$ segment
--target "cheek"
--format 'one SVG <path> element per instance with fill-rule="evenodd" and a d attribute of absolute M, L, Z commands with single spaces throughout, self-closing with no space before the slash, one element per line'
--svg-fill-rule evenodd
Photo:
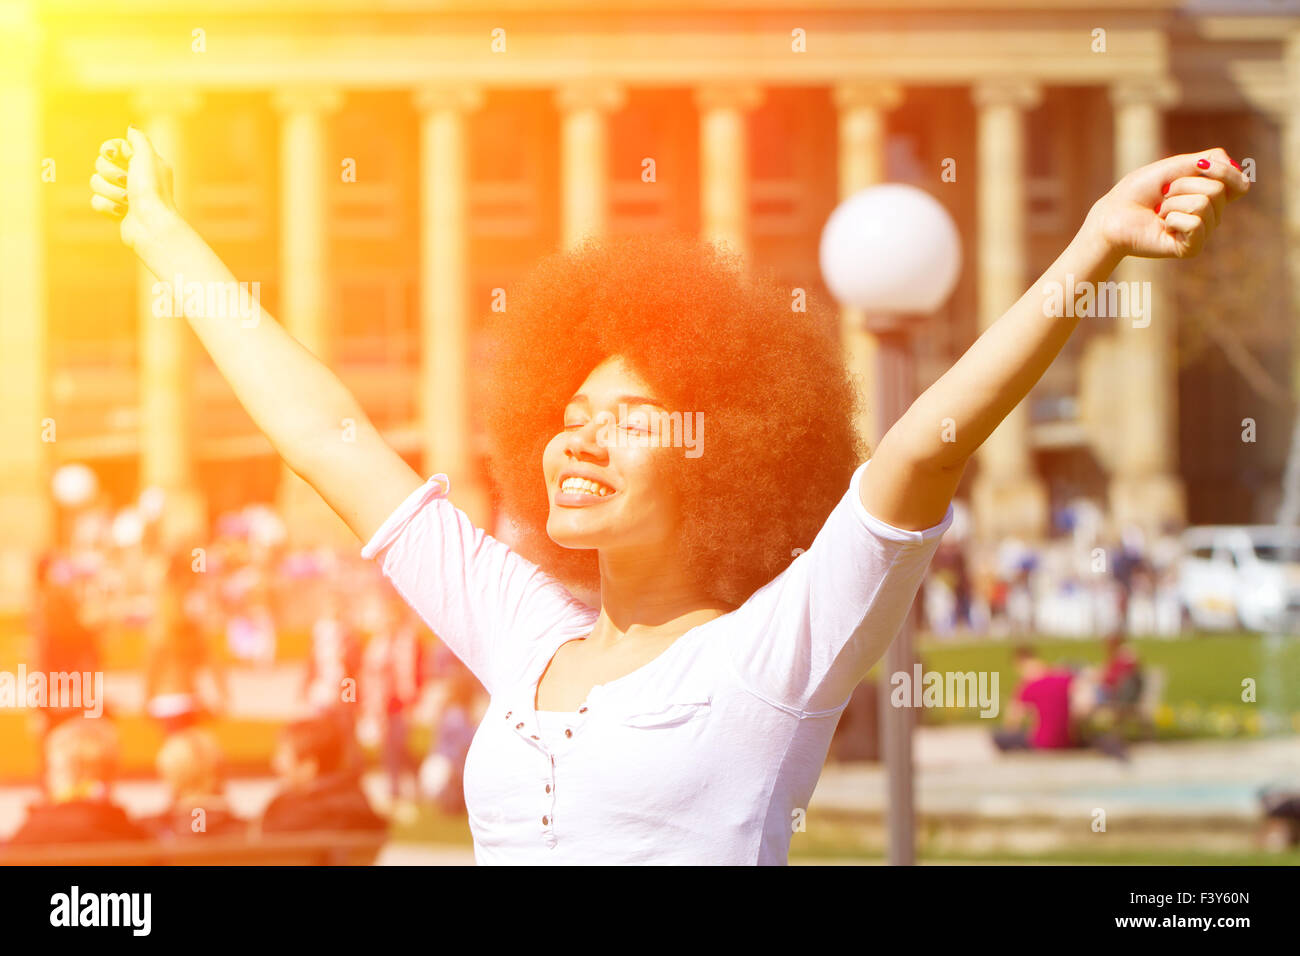
<path fill-rule="evenodd" d="M 638 510 L 646 514 L 662 515 L 674 519 L 678 512 L 677 496 L 675 492 L 675 478 L 667 456 L 674 453 L 673 449 L 646 447 L 630 447 L 619 450 L 619 473 L 624 476 L 628 487 L 634 494 Z"/>

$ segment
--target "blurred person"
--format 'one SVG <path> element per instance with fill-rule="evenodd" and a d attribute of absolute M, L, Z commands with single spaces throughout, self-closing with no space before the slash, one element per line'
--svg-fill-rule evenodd
<path fill-rule="evenodd" d="M 201 687 L 205 679 L 210 683 L 211 708 L 225 710 L 227 694 L 224 666 L 210 653 L 203 623 L 189 614 L 187 599 L 195 576 L 187 552 L 177 551 L 167 561 L 165 576 L 154 615 L 149 623 L 145 670 L 146 710 L 162 727 L 165 735 L 191 727 L 210 715 L 210 708 L 204 704 Z"/>
<path fill-rule="evenodd" d="M 396 806 L 402 797 L 402 783 L 407 772 L 413 774 L 419 769 L 409 747 L 410 715 L 424 688 L 428 669 L 421 637 L 421 624 L 407 604 L 386 593 L 384 602 L 386 615 L 368 643 L 364 653 L 365 693 L 373 701 L 383 726 L 382 746 L 383 762 L 388 778 L 391 799 Z"/>
<path fill-rule="evenodd" d="M 1032 588 L 1031 571 L 1025 567 L 1014 572 L 1007 588 L 1005 609 L 1010 632 L 1013 636 L 1022 636 L 1032 633 L 1034 629 L 1034 611 L 1035 605 Z"/>
<path fill-rule="evenodd" d="M 983 636 L 991 633 L 994 615 L 993 604 L 996 577 L 987 559 L 983 556 L 978 556 L 971 573 L 971 596 L 969 610 L 969 626 L 973 635 Z"/>
<path fill-rule="evenodd" d="M 1071 723 L 1070 700 L 1072 674 L 1064 668 L 1053 668 L 1036 655 L 1030 647 L 1021 645 L 1014 651 L 1014 660 L 1021 682 L 1008 704 L 1005 729 L 994 733 L 994 742 L 1000 750 L 1039 749 L 1062 749 L 1074 746 Z M 1032 719 L 1032 729 L 1025 726 Z"/>
<path fill-rule="evenodd" d="M 25 820 L 8 842 L 12 844 L 68 844 L 147 839 L 150 835 L 146 829 L 130 819 L 125 810 L 110 799 L 110 791 L 118 768 L 119 742 L 114 726 L 107 719 L 78 717 L 61 722 L 45 739 L 45 770 L 46 798 L 30 807 Z"/>
<path fill-rule="evenodd" d="M 1108 633 L 1105 643 L 1105 659 L 1097 671 L 1092 706 L 1078 715 L 1091 744 L 1109 755 L 1127 760 L 1127 750 L 1123 737 L 1128 721 L 1140 718 L 1139 708 L 1143 686 L 1143 675 L 1137 652 L 1121 630 Z"/>
<path fill-rule="evenodd" d="M 269 667 L 275 660 L 277 640 L 275 620 L 271 610 L 267 584 L 259 580 L 248 592 L 243 605 L 229 617 L 227 625 L 227 639 L 231 653 L 239 659 L 255 663 L 262 667 Z"/>
<path fill-rule="evenodd" d="M 945 540 L 937 550 L 924 586 L 926 618 L 932 631 L 945 636 L 951 635 L 959 628 L 967 626 L 969 619 L 969 582 L 966 578 L 965 560 L 962 545 Z"/>
<path fill-rule="evenodd" d="M 1134 589 L 1138 579 L 1146 567 L 1143 544 L 1143 536 L 1140 529 L 1130 525 L 1122 529 L 1120 544 L 1113 561 L 1112 574 L 1118 586 L 1118 612 L 1122 627 L 1129 633 L 1133 633 L 1130 624 L 1130 610 L 1134 595 Z"/>
<path fill-rule="evenodd" d="M 1170 565 L 1162 568 L 1157 572 L 1155 599 L 1156 634 L 1163 637 L 1176 637 L 1182 632 L 1184 606 L 1177 565 Z"/>
<path fill-rule="evenodd" d="M 1126 633 L 1130 635 L 1152 635 L 1156 629 L 1156 595 L 1154 570 L 1147 562 L 1143 561 L 1133 568 L 1130 576 L 1129 593 L 1125 626 Z"/>
<path fill-rule="evenodd" d="M 969 566 L 964 547 L 956 547 L 953 554 L 954 569 L 956 576 L 955 586 L 956 610 L 956 627 L 960 630 L 973 629 L 975 618 L 973 613 L 974 589 Z"/>
<path fill-rule="evenodd" d="M 265 809 L 259 825 L 262 832 L 317 830 L 384 830 L 388 823 L 373 811 L 360 784 L 359 772 L 346 766 L 347 743 L 337 721 L 323 716 L 293 722 L 282 730 L 273 759 L 273 767 L 280 782 L 280 790 Z"/>
<path fill-rule="evenodd" d="M 957 603 L 955 589 L 951 580 L 951 571 L 928 575 L 923 585 L 923 601 L 928 628 L 936 637 L 951 637 L 955 631 L 957 624 Z"/>
<path fill-rule="evenodd" d="M 1141 666 L 1135 649 L 1122 632 L 1111 632 L 1105 640 L 1105 656 L 1098 682 L 1098 703 L 1103 705 L 1135 707 L 1140 697 L 1142 684 Z"/>
<path fill-rule="evenodd" d="M 74 569 L 62 554 L 51 550 L 42 555 L 37 562 L 34 600 L 29 624 L 32 637 L 32 669 L 45 673 L 97 673 L 102 667 L 99 633 L 88 624 L 74 587 Z M 48 734 L 65 721 L 82 714 L 86 708 L 79 702 L 63 708 L 50 699 L 45 706 L 31 712 L 37 730 L 39 759 L 43 764 Z M 40 776 L 43 782 L 47 777 L 42 769 Z"/>
<path fill-rule="evenodd" d="M 466 763 L 466 795 L 480 863 L 788 863 L 791 813 L 812 795 L 839 715 L 852 692 L 898 633 L 940 539 L 953 520 L 953 496 L 974 453 L 1039 381 L 1080 320 L 1045 308 L 1042 287 L 1102 281 L 1128 256 L 1184 258 L 1198 254 L 1226 204 L 1251 188 L 1240 167 L 1218 148 L 1159 160 L 1126 175 L 1090 207 L 1076 236 L 1044 275 L 893 423 L 869 457 L 854 424 L 860 399 L 843 358 L 838 312 L 818 302 L 798 323 L 767 320 L 789 312 L 789 292 L 770 276 L 750 282 L 737 255 L 697 237 L 643 235 L 591 240 L 548 256 L 521 282 L 508 316 L 490 316 L 482 414 L 499 502 L 522 531 L 518 550 L 492 538 L 449 500 L 452 482 L 442 472 L 424 479 L 389 445 L 339 379 L 254 302 L 251 325 L 183 305 L 186 320 L 282 458 L 345 520 L 405 599 L 487 688 L 492 699 Z M 142 132 L 102 145 L 92 185 L 94 207 L 118 222 L 122 239 L 157 277 L 229 284 L 234 276 L 175 207 L 169 170 Z M 708 414 L 710 454 L 680 430 Z M 343 418 L 357 422 L 355 442 L 333 440 Z M 955 423 L 950 442 L 932 424 L 946 418 Z M 581 602 L 570 588 L 599 596 L 599 607 Z"/>
<path fill-rule="evenodd" d="M 248 832 L 248 824 L 233 812 L 223 792 L 220 748 L 215 736 L 201 728 L 191 727 L 172 734 L 165 740 L 156 757 L 156 770 L 169 789 L 169 806 L 163 813 L 140 822 L 159 837 L 182 837 L 192 835 L 232 836 Z"/>
<path fill-rule="evenodd" d="M 455 815 L 466 813 L 463 773 L 466 759 L 477 725 L 476 704 L 480 691 L 477 679 L 457 661 L 445 662 L 439 682 L 444 690 L 436 723 L 436 741 L 419 768 L 420 789 L 423 795 L 432 800 L 443 813 Z"/>
<path fill-rule="evenodd" d="M 312 625 L 311 647 L 304 679 L 303 692 L 313 715 L 327 717 L 338 723 L 348 743 L 349 752 L 346 763 L 351 766 L 361 758 L 357 748 L 357 714 L 359 703 L 356 684 L 362 673 L 363 652 L 361 642 L 354 627 L 342 612 L 341 603 L 334 590 L 328 590 L 321 611 Z"/>
<path fill-rule="evenodd" d="M 1258 789 L 1257 794 L 1264 816 L 1266 845 L 1274 849 L 1286 850 L 1300 843 L 1300 788 L 1281 784 L 1271 784 Z"/>
<path fill-rule="evenodd" d="M 318 712 L 324 711 L 340 703 L 347 679 L 356 679 L 360 671 L 362 656 L 361 642 L 355 630 L 344 616 L 338 598 L 328 591 L 311 628 L 311 644 L 304 680 L 303 693 L 312 709 Z"/>

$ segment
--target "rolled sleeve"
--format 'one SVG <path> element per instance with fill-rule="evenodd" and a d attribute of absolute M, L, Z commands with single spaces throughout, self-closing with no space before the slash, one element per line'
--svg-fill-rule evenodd
<path fill-rule="evenodd" d="M 440 473 L 433 476 L 422 486 L 411 493 L 385 521 L 361 550 L 360 555 L 363 559 L 370 560 L 394 541 L 414 515 L 429 501 L 438 497 L 446 497 L 449 491 L 450 483 L 447 474 Z"/>

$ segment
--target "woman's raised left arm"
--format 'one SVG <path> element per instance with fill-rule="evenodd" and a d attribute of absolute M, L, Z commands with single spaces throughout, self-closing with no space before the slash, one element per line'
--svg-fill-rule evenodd
<path fill-rule="evenodd" d="M 861 483 L 861 500 L 870 515 L 904 530 L 923 530 L 941 522 L 970 457 L 1033 387 L 1064 345 L 1080 319 L 1050 307 L 1046 289 L 1078 289 L 1104 281 L 1124 257 L 1187 258 L 1197 254 L 1222 217 L 1226 203 L 1241 197 L 1249 188 L 1249 180 L 1222 148 L 1175 156 L 1142 167 L 1124 177 L 1093 206 L 1072 242 L 1034 285 L 971 345 L 961 358 L 912 404 L 881 440 Z"/>

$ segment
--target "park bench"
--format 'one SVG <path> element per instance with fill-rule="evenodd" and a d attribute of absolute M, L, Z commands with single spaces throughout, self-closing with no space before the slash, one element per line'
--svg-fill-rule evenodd
<path fill-rule="evenodd" d="M 268 866 L 372 865 L 387 839 L 385 831 L 316 831 L 312 832 L 270 834 L 259 837 L 237 836 L 189 836 L 167 841 L 129 841 L 105 843 L 0 846 L 0 866 L 227 866 L 231 865 Z"/>

